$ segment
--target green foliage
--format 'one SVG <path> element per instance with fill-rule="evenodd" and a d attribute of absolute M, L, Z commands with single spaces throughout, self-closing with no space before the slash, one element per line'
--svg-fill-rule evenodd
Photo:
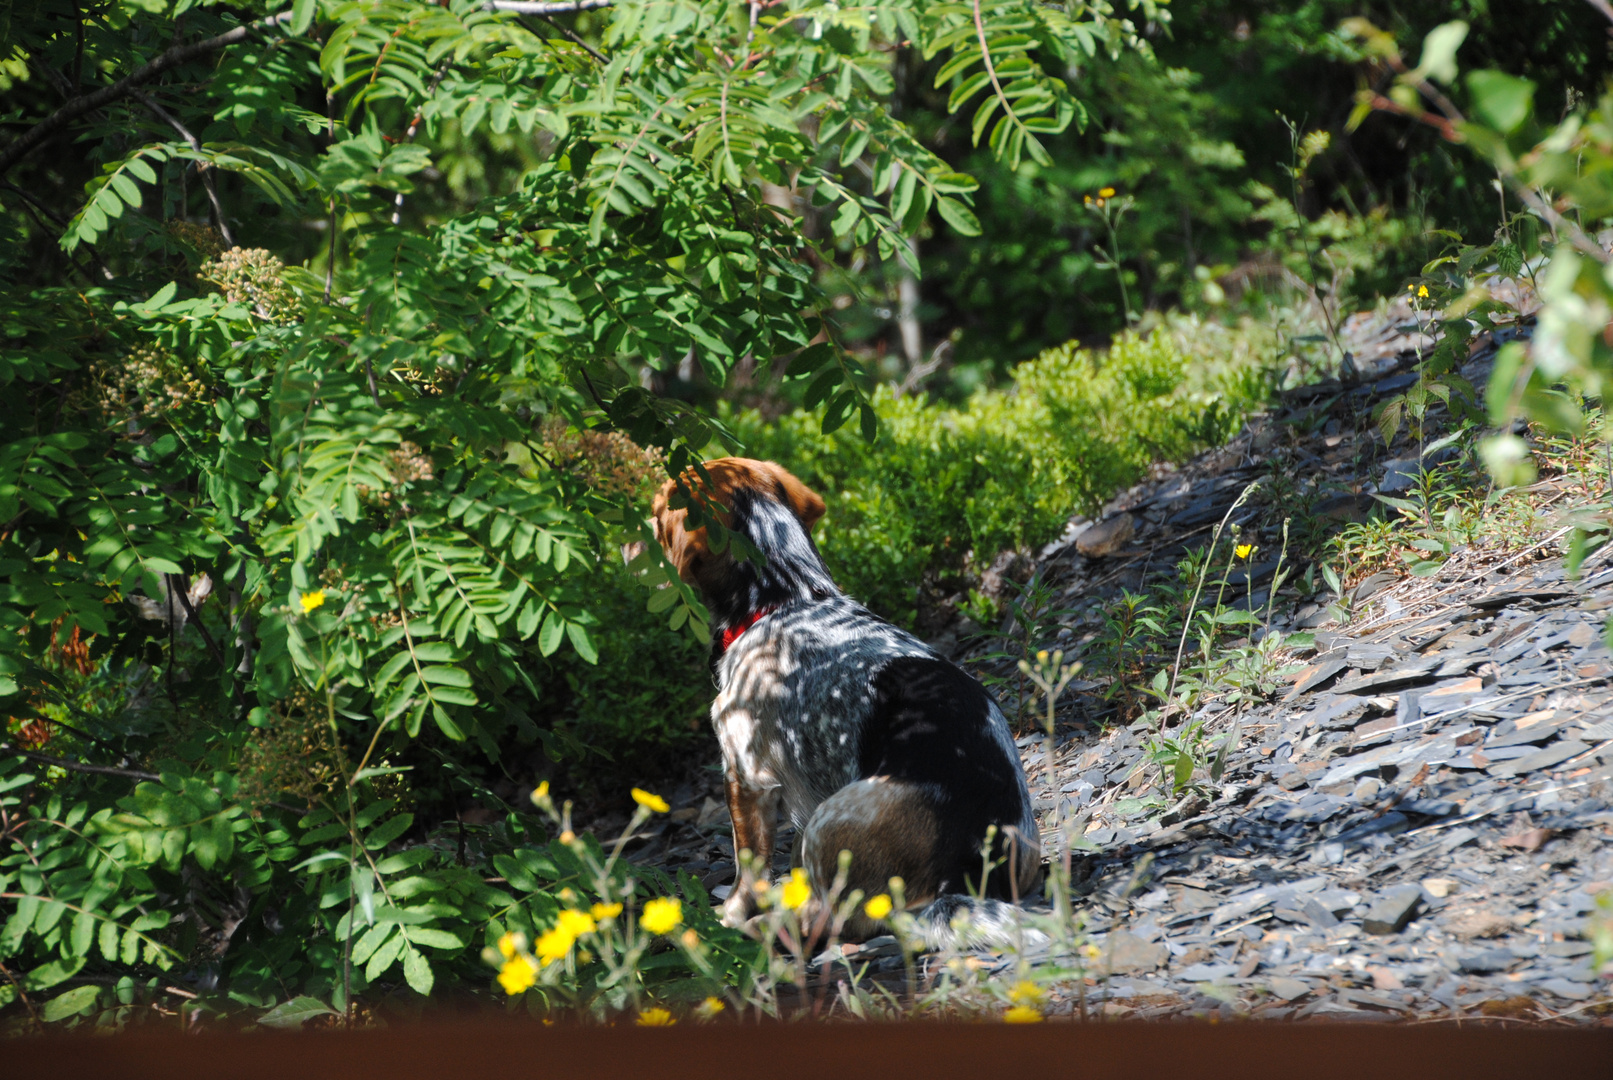
<path fill-rule="evenodd" d="M 685 361 L 719 388 L 741 366 L 791 355 L 828 432 L 851 421 L 871 440 L 878 422 L 859 368 L 835 344 L 833 321 L 801 223 L 761 200 L 764 187 L 797 184 L 830 219 L 834 243 L 891 261 L 932 215 L 968 233 L 975 182 L 923 145 L 890 107 L 892 55 L 905 47 L 966 73 L 992 66 L 999 83 L 976 115 L 996 154 L 1034 157 L 1082 108 L 1061 73 L 1087 55 L 1138 47 L 1135 28 L 1103 1 L 1055 11 L 1024 0 L 968 8 L 909 0 L 852 10 L 799 0 L 761 10 L 714 0 L 628 3 L 579 18 L 563 32 L 472 0 L 301 0 L 287 7 L 45 1 L 4 16 L 14 139 L 0 149 L 0 341 L 0 705 L 8 719 L 0 956 L 28 1018 L 126 1017 L 202 966 L 218 974 L 191 1009 L 269 1008 L 281 1024 L 405 987 L 420 995 L 468 973 L 457 959 L 486 927 L 544 930 L 575 867 L 508 807 L 537 743 L 553 758 L 665 746 L 685 730 L 705 685 L 693 661 L 709 638 L 703 607 L 668 568 L 642 521 L 652 470 L 676 476 L 705 452 L 738 445 L 711 411 L 653 389 Z M 461 801 L 504 823 L 471 836 Z M 625 571 L 610 566 L 624 543 L 652 541 Z M 640 634 L 646 607 L 667 629 Z M 520 894 L 487 883 L 493 864 Z M 66 987 L 38 1011 L 33 994 Z M 598 436 L 575 456 L 556 448 Z M 687 690 L 656 693 L 686 672 Z M 451 842 L 435 825 L 459 817 Z"/>
<path fill-rule="evenodd" d="M 824 437 L 810 414 L 795 413 L 770 422 L 753 413 L 731 417 L 734 429 L 752 453 L 783 462 L 811 486 L 831 494 L 832 511 L 816 529 L 818 544 L 841 586 L 888 617 L 911 623 L 919 610 L 914 587 L 957 589 L 957 575 L 971 564 L 978 571 L 1000 550 L 1044 544 L 1060 534 L 1072 512 L 1092 513 L 1157 460 L 1179 460 L 1226 437 L 1241 424 L 1243 415 L 1266 400 L 1277 359 L 1276 342 L 1251 326 L 1232 332 L 1212 323 L 1182 320 L 1120 338 L 1103 354 L 1065 345 L 1017 367 L 1013 390 L 980 392 L 958 409 L 880 390 L 873 396 L 880 434 L 872 444 L 844 434 Z"/>
<path fill-rule="evenodd" d="M 1469 268 L 1491 255 L 1514 274 L 1527 267 L 1542 304 L 1532 341 L 1507 343 L 1499 355 L 1486 393 L 1491 422 L 1503 428 L 1523 414 L 1554 433 L 1579 435 L 1588 425 L 1581 401 L 1602 398 L 1613 363 L 1613 347 L 1604 333 L 1613 316 L 1613 259 L 1594 233 L 1613 218 L 1613 93 L 1569 111 L 1554 125 L 1536 115 L 1536 82 L 1499 70 L 1470 70 L 1464 80 L 1469 113 L 1465 116 L 1438 83 L 1455 92 L 1466 24 L 1447 24 L 1430 32 L 1419 66 L 1407 67 L 1388 35 L 1364 22 L 1354 29 L 1397 75 L 1388 99 L 1364 91 L 1357 105 L 1358 120 L 1381 108 L 1415 117 L 1466 142 L 1491 165 L 1523 205 L 1525 213 L 1503 218 L 1495 246 L 1464 254 L 1454 262 Z M 1505 485 L 1528 482 L 1533 472 L 1526 444 L 1520 436 L 1506 431 L 1486 440 L 1482 451 L 1493 474 Z M 1447 327 L 1455 329 L 1451 315 L 1487 328 L 1487 311 L 1471 297 L 1447 312 Z M 1533 223 L 1540 261 L 1550 261 L 1539 274 L 1527 261 L 1536 255 L 1514 239 L 1515 226 Z"/>

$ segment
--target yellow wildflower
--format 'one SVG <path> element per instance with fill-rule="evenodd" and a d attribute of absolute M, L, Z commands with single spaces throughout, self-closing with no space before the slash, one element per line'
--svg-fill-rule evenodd
<path fill-rule="evenodd" d="M 531 987 L 536 981 L 537 968 L 528 957 L 518 955 L 503 963 L 497 980 L 509 995 L 519 994 Z"/>
<path fill-rule="evenodd" d="M 1081 948 L 1082 955 L 1089 961 L 1095 962 L 1102 958 L 1102 949 L 1096 945 L 1089 944 Z"/>
<path fill-rule="evenodd" d="M 1015 1006 L 1005 1011 L 1003 1018 L 1004 1022 L 1012 1024 L 1035 1023 L 1043 1021 L 1045 1016 L 1037 1009 L 1025 1006 Z"/>
<path fill-rule="evenodd" d="M 1235 553 L 1238 559 L 1248 559 L 1256 549 L 1256 545 L 1244 544 L 1236 546 Z"/>
<path fill-rule="evenodd" d="M 811 888 L 804 870 L 799 867 L 792 869 L 789 880 L 782 887 L 782 902 L 785 907 L 791 910 L 796 910 L 806 903 L 811 895 Z"/>
<path fill-rule="evenodd" d="M 669 1011 L 663 1008 L 656 1007 L 643 1011 L 635 1021 L 637 1026 L 653 1027 L 658 1026 L 672 1026 L 676 1022 Z"/>
<path fill-rule="evenodd" d="M 579 937 L 584 934 L 593 932 L 596 928 L 594 920 L 589 913 L 573 910 L 564 910 L 559 913 L 557 925 L 564 928 L 575 937 Z"/>
<path fill-rule="evenodd" d="M 1099 197 L 1105 199 L 1112 198 L 1116 193 L 1116 189 L 1107 186 L 1099 190 Z"/>
<path fill-rule="evenodd" d="M 725 1009 L 725 1003 L 717 997 L 709 996 L 695 1009 L 697 1015 L 702 1019 L 710 1020 L 714 1018 Z"/>
<path fill-rule="evenodd" d="M 1036 655 L 1037 663 L 1046 664 L 1049 658 L 1049 654 L 1047 650 L 1039 650 Z"/>
<path fill-rule="evenodd" d="M 641 926 L 650 933 L 659 934 L 668 934 L 682 922 L 681 903 L 677 898 L 655 898 L 646 903 L 640 921 Z"/>
<path fill-rule="evenodd" d="M 1425 286 L 1418 286 L 1418 298 L 1421 299 L 1428 298 L 1429 294 L 1427 287 Z"/>
<path fill-rule="evenodd" d="M 868 900 L 864 906 L 864 912 L 870 919 L 883 920 L 890 914 L 893 908 L 892 900 L 888 894 L 879 894 Z"/>
<path fill-rule="evenodd" d="M 1088 206 L 1093 205 L 1093 199 L 1089 194 L 1084 197 L 1084 204 Z"/>
<path fill-rule="evenodd" d="M 681 942 L 684 947 L 691 951 L 698 949 L 700 942 L 700 938 L 696 931 L 691 928 L 685 930 L 681 936 Z"/>
<path fill-rule="evenodd" d="M 312 592 L 303 594 L 300 598 L 300 605 L 305 614 L 309 613 L 325 604 L 325 594 L 323 590 L 317 590 Z"/>
<path fill-rule="evenodd" d="M 595 921 L 602 921 L 619 916 L 624 906 L 620 903 L 595 903 L 590 910 L 590 914 Z"/>
<path fill-rule="evenodd" d="M 569 846 L 576 841 L 575 833 L 569 829 L 564 829 L 557 839 L 561 844 Z"/>
<path fill-rule="evenodd" d="M 531 794 L 530 799 L 533 804 L 540 807 L 544 806 L 549 800 L 549 783 L 546 779 L 536 787 Z"/>
<path fill-rule="evenodd" d="M 514 958 L 516 954 L 524 948 L 525 944 L 524 935 L 517 933 L 505 933 L 498 940 L 498 950 L 506 961 Z"/>
<path fill-rule="evenodd" d="M 632 797 L 637 804 L 657 813 L 667 813 L 670 809 L 669 804 L 661 797 L 638 788 L 633 788 L 631 792 Z"/>
<path fill-rule="evenodd" d="M 1020 980 L 1009 992 L 1009 999 L 1017 1005 L 1039 1005 L 1045 997 L 1045 992 L 1040 986 L 1028 980 Z"/>
<path fill-rule="evenodd" d="M 535 952 L 545 966 L 563 959 L 570 951 L 575 942 L 575 938 L 560 927 L 556 927 L 540 935 L 535 944 Z"/>

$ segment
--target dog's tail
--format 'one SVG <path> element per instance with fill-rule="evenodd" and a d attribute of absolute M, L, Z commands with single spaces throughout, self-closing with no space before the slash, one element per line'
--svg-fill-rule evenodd
<path fill-rule="evenodd" d="M 937 950 L 988 947 L 1021 951 L 1038 949 L 1048 944 L 1049 936 L 1027 923 L 1027 911 L 1005 901 L 972 897 L 964 894 L 945 894 L 913 913 L 913 926 L 928 948 Z"/>

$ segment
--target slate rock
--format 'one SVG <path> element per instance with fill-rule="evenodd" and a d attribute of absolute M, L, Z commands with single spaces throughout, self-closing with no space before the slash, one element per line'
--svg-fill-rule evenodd
<path fill-rule="evenodd" d="M 1234 977 L 1239 965 L 1219 963 L 1196 963 L 1180 971 L 1176 976 L 1182 980 L 1192 982 L 1210 982 Z"/>
<path fill-rule="evenodd" d="M 1526 757 L 1492 767 L 1488 771 L 1491 776 L 1508 777 L 1550 768 L 1580 755 L 1591 749 L 1588 744 L 1575 740 L 1563 740 Z"/>
<path fill-rule="evenodd" d="M 1293 1001 L 1308 994 L 1313 990 L 1310 984 L 1297 979 L 1279 976 L 1275 976 L 1266 980 L 1266 984 L 1273 994 L 1285 1001 Z"/>
<path fill-rule="evenodd" d="M 1423 898 L 1420 886 L 1413 884 L 1405 884 L 1388 888 L 1377 896 L 1362 919 L 1362 930 L 1369 934 L 1386 935 L 1400 932 L 1411 919 L 1416 908 Z"/>
<path fill-rule="evenodd" d="M 1087 528 L 1076 538 L 1075 545 L 1079 553 L 1089 558 L 1101 558 L 1113 554 L 1133 537 L 1136 523 L 1130 514 L 1123 513 Z"/>
<path fill-rule="evenodd" d="M 1458 969 L 1464 973 L 1481 974 L 1506 971 L 1519 960 L 1510 950 L 1503 948 L 1493 948 L 1458 958 Z"/>
<path fill-rule="evenodd" d="M 1595 991 L 1591 986 L 1561 978 L 1550 978 L 1535 984 L 1539 989 L 1544 990 L 1558 997 L 1570 1000 L 1581 1001 L 1590 998 Z"/>

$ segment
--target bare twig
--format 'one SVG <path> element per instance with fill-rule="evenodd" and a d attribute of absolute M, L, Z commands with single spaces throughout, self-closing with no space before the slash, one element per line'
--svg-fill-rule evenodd
<path fill-rule="evenodd" d="M 197 170 L 212 207 L 217 226 L 227 249 L 238 246 L 226 222 L 223 208 L 217 192 L 211 164 L 205 161 L 198 161 Z M 191 132 L 175 117 L 148 95 L 138 90 L 131 90 L 130 95 L 170 126 L 199 154 L 203 153 L 202 145 L 195 135 Z"/>
<path fill-rule="evenodd" d="M 607 58 L 579 35 L 569 28 L 558 22 L 548 15 L 541 15 L 544 21 L 567 38 L 585 50 L 600 64 L 608 64 Z M 530 31 L 535 32 L 532 27 L 523 20 L 518 20 Z"/>
<path fill-rule="evenodd" d="M 199 619 L 187 591 L 190 584 L 183 575 L 168 574 L 168 586 L 170 593 L 177 597 L 186 614 L 187 621 L 196 626 L 209 652 L 221 668 L 227 666 L 226 661 L 221 649 L 205 626 Z"/>
<path fill-rule="evenodd" d="M 92 93 L 73 98 L 11 142 L 0 154 L 0 177 L 4 175 L 51 134 L 74 119 L 126 97 L 167 70 L 244 40 L 256 32 L 272 28 L 291 19 L 293 13 L 286 11 L 249 24 L 236 27 L 215 37 L 170 48 L 117 82 Z"/>
<path fill-rule="evenodd" d="M 401 142 L 405 144 L 412 142 L 416 135 L 422 122 L 425 104 L 432 96 L 452 65 L 451 59 L 444 62 L 438 67 L 426 89 L 420 109 L 415 113 Z M 399 225 L 405 197 L 401 189 L 395 196 L 394 208 L 391 221 L 393 225 Z"/>
<path fill-rule="evenodd" d="M 9 743 L 0 743 L 0 753 L 10 753 L 32 760 L 69 771 L 88 774 L 117 776 L 149 781 L 161 781 L 159 775 L 141 770 L 134 770 L 105 766 L 91 765 L 33 751 L 26 750 Z"/>

